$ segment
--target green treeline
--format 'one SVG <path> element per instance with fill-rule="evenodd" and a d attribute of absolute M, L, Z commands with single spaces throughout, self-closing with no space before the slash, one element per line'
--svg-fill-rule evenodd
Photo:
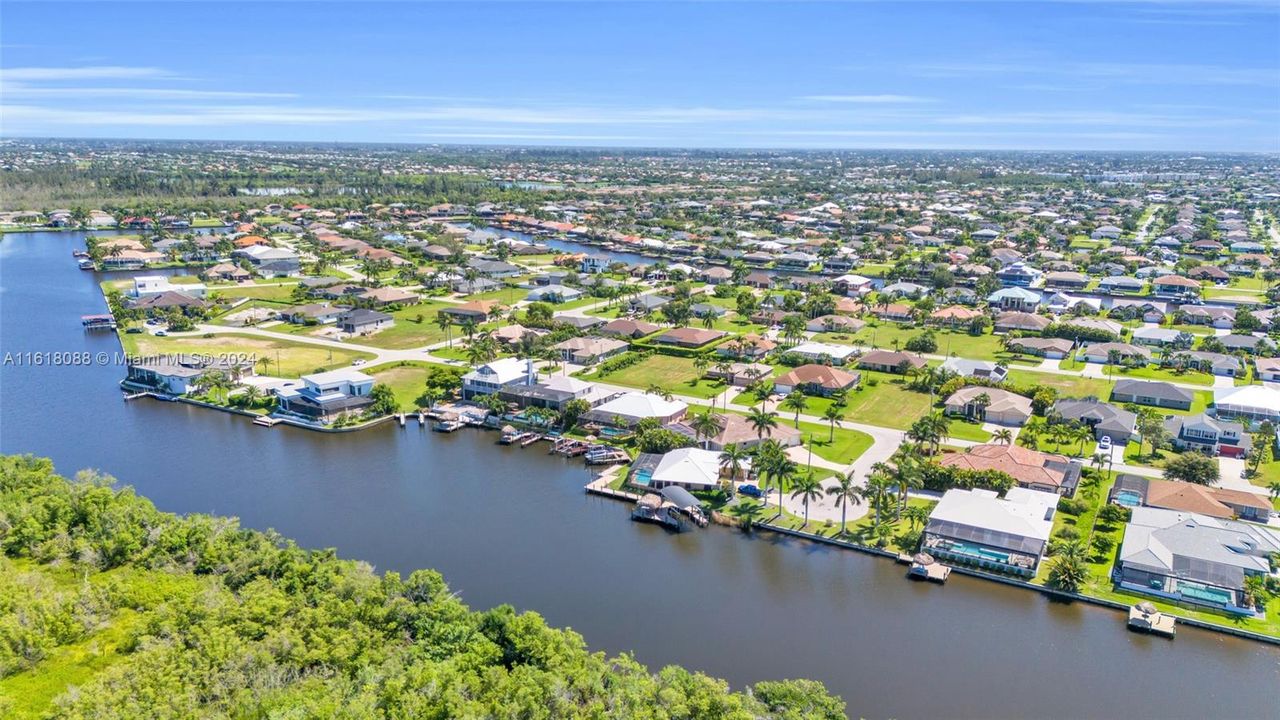
<path fill-rule="evenodd" d="M 454 597 L 437 571 L 376 575 L 367 564 L 338 558 L 333 550 L 309 551 L 274 533 L 244 529 L 232 518 L 164 513 L 129 489 L 115 489 L 111 478 L 84 471 L 72 482 L 55 474 L 51 461 L 29 456 L 1 456 L 0 473 L 0 717 L 117 718 L 825 718 L 843 717 L 844 704 L 814 681 L 761 682 L 741 693 L 730 692 L 725 682 L 673 666 L 652 674 L 629 656 L 611 658 L 587 651 L 579 634 L 548 627 L 540 616 L 503 607 L 475 613 Z"/>

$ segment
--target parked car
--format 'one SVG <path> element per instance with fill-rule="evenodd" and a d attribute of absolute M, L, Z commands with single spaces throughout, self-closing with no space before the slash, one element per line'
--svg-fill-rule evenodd
<path fill-rule="evenodd" d="M 738 492 L 744 495 L 751 497 L 760 498 L 765 497 L 763 492 L 757 485 L 744 484 L 738 485 Z"/>
<path fill-rule="evenodd" d="M 1112 440 L 1110 436 L 1103 436 L 1098 443 L 1098 451 L 1110 451 L 1112 448 Z"/>
<path fill-rule="evenodd" d="M 153 334 L 157 337 L 165 337 L 169 334 L 164 330 L 158 330 Z"/>

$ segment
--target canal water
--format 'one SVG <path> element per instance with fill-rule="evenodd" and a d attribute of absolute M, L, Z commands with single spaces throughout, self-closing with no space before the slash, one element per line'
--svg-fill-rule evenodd
<path fill-rule="evenodd" d="M 65 475 L 92 466 L 130 483 L 164 510 L 238 515 L 246 526 L 276 529 L 306 546 L 331 546 L 386 571 L 436 567 L 473 608 L 509 603 L 582 633 L 591 647 L 610 653 L 630 651 L 654 669 L 672 662 L 728 679 L 735 687 L 769 678 L 814 677 L 845 698 L 853 717 L 1276 718 L 1280 692 L 1280 650 L 1186 627 L 1173 642 L 1128 633 L 1121 614 L 1093 607 L 1052 602 L 1037 594 L 955 575 L 944 587 L 908 582 L 900 565 L 766 533 L 751 537 L 720 527 L 674 536 L 656 527 L 630 523 L 626 506 L 582 493 L 588 476 L 580 462 L 546 455 L 541 450 L 496 446 L 492 434 L 472 430 L 446 435 L 388 425 L 361 433 L 330 435 L 283 427 L 264 429 L 236 416 L 151 400 L 123 402 L 116 384 L 125 372 L 120 366 L 34 367 L 9 364 L 0 368 L 0 452 L 50 455 Z M 114 335 L 82 332 L 78 316 L 105 309 L 97 285 L 103 276 L 78 270 L 70 252 L 82 242 L 78 233 L 6 234 L 0 242 L 0 353 L 119 350 Z"/>

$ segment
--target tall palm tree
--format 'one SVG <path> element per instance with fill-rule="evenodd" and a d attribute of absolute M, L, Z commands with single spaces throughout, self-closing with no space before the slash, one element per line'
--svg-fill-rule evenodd
<path fill-rule="evenodd" d="M 869 475 L 866 482 L 866 489 L 874 513 L 874 524 L 879 525 L 882 518 L 882 508 L 895 482 L 891 468 L 883 463 L 877 463 L 872 466 L 872 471 Z"/>
<path fill-rule="evenodd" d="M 650 384 L 645 391 L 645 394 L 655 395 L 667 401 L 672 401 L 674 397 L 672 393 L 659 385 L 655 383 L 656 384 Z"/>
<path fill-rule="evenodd" d="M 1006 428 L 1002 428 L 994 433 L 992 437 L 998 443 L 1008 445 L 1012 443 L 1013 437 L 1012 431 Z"/>
<path fill-rule="evenodd" d="M 705 411 L 695 415 L 689 426 L 694 430 L 696 437 L 702 441 L 705 450 L 710 439 L 720 432 L 720 425 L 716 417 L 709 408 Z"/>
<path fill-rule="evenodd" d="M 783 407 L 789 410 L 794 410 L 795 414 L 794 421 L 795 426 L 798 430 L 799 416 L 808 406 L 807 396 L 798 390 L 794 390 L 786 396 L 782 403 Z"/>
<path fill-rule="evenodd" d="M 753 408 L 748 415 L 748 422 L 756 432 L 759 439 L 763 439 L 766 436 L 772 436 L 773 431 L 778 427 L 777 412 L 767 411 L 757 408 Z"/>
<path fill-rule="evenodd" d="M 824 412 L 823 418 L 829 422 L 829 443 L 834 441 L 834 431 L 835 427 L 839 426 L 842 415 L 842 408 L 833 403 L 829 404 Z"/>
<path fill-rule="evenodd" d="M 751 392 L 756 402 L 762 407 L 772 394 L 773 391 L 772 382 L 767 380 L 759 380 L 751 385 Z"/>
<path fill-rule="evenodd" d="M 866 499 L 866 490 L 856 482 L 854 474 L 851 470 L 848 474 L 838 475 L 837 484 L 826 489 L 826 494 L 834 498 L 835 504 L 841 508 L 841 536 L 847 535 L 847 508 L 849 504 L 859 505 Z"/>
<path fill-rule="evenodd" d="M 928 522 L 930 515 L 930 509 L 924 506 L 917 505 L 907 507 L 903 515 L 910 523 L 913 529 L 917 529 L 924 526 Z"/>
<path fill-rule="evenodd" d="M 719 464 L 723 472 L 727 471 L 731 483 L 740 476 L 745 463 L 749 457 L 747 450 L 736 443 L 730 443 L 724 447 L 719 457 Z"/>
<path fill-rule="evenodd" d="M 793 499 L 798 498 L 802 499 L 804 510 L 804 523 L 802 527 L 807 527 L 809 515 L 809 504 L 811 500 L 819 500 L 823 495 L 823 487 L 810 471 L 798 477 L 791 493 Z"/>
<path fill-rule="evenodd" d="M 447 347 L 451 347 L 451 330 L 454 323 L 451 315 L 439 311 L 436 316 L 435 323 L 438 328 L 445 332 L 446 336 Z"/>

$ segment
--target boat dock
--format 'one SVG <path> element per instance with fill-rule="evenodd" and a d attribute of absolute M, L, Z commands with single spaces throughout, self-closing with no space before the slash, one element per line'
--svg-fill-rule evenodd
<path fill-rule="evenodd" d="M 1176 621 L 1174 617 L 1160 612 L 1151 602 L 1142 602 L 1130 607 L 1128 617 L 1127 626 L 1131 631 L 1151 634 L 1169 638 L 1175 637 L 1176 629 Z"/>
<path fill-rule="evenodd" d="M 263 415 L 257 417 L 253 420 L 253 424 L 265 427 L 273 427 L 283 421 L 281 419 Z"/>
<path fill-rule="evenodd" d="M 911 565 L 908 571 L 908 578 L 924 580 L 941 584 L 945 583 L 951 572 L 952 568 L 938 562 L 930 555 L 926 553 L 918 553 L 910 559 Z"/>
<path fill-rule="evenodd" d="M 92 314 L 82 316 L 81 321 L 85 330 L 114 330 L 117 326 L 114 316 L 110 314 Z"/>

